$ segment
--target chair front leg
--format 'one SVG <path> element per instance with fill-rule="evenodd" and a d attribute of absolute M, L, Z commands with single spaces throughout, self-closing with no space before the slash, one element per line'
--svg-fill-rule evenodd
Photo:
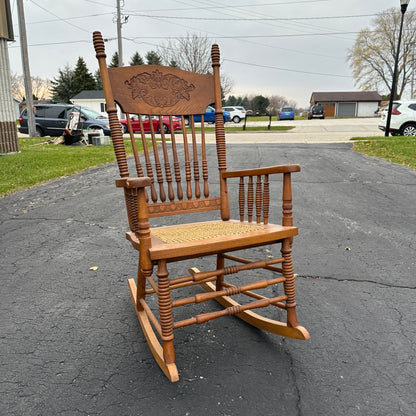
<path fill-rule="evenodd" d="M 168 276 L 169 276 L 165 260 L 158 260 L 158 267 L 157 275 L 158 279 L 158 291 L 159 311 L 162 336 L 161 336 L 163 347 L 163 355 L 166 364 L 173 364 L 175 360 L 175 356 L 173 342 L 174 337 L 173 334 L 173 319 L 171 295 Z"/>
<path fill-rule="evenodd" d="M 291 252 L 291 238 L 287 238 L 282 241 L 281 253 L 284 259 L 283 266 L 282 264 L 283 271 L 283 275 L 286 279 L 284 286 L 285 295 L 287 296 L 286 306 L 287 314 L 287 325 L 291 327 L 297 327 L 298 323 L 296 311 L 295 290 L 295 283 L 293 267 Z"/>

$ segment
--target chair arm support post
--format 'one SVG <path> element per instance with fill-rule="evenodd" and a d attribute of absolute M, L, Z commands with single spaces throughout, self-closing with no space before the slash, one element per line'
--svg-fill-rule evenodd
<path fill-rule="evenodd" d="M 151 247 L 150 226 L 145 187 L 147 186 L 151 186 L 151 179 L 148 177 L 129 177 L 127 178 L 121 178 L 116 180 L 116 186 L 124 188 L 127 211 L 130 228 L 140 243 L 140 268 L 142 269 L 145 276 L 151 274 L 153 267 L 152 263 L 148 255 L 148 251 Z"/>
<path fill-rule="evenodd" d="M 291 178 L 291 173 L 284 173 L 283 182 L 282 208 L 282 226 L 293 226 L 292 205 L 292 201 Z"/>

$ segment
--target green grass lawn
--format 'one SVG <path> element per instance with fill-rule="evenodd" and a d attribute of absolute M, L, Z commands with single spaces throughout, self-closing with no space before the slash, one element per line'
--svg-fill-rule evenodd
<path fill-rule="evenodd" d="M 354 138 L 354 143 L 353 150 L 367 155 L 379 157 L 390 161 L 396 163 L 408 166 L 416 170 L 416 137 L 402 137 L 396 136 L 394 137 L 381 137 L 359 138 Z"/>
<path fill-rule="evenodd" d="M 85 169 L 114 161 L 115 157 L 112 145 L 108 146 L 67 146 L 60 144 L 40 144 L 49 138 L 20 138 L 19 143 L 20 153 L 13 154 L 0 157 L 0 197 L 12 192 L 30 187 L 44 182 L 53 179 L 66 176 L 81 171 Z"/>

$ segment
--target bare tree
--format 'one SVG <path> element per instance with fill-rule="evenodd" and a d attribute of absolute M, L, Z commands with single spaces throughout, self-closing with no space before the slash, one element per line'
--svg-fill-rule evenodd
<path fill-rule="evenodd" d="M 221 73 L 221 84 L 222 96 L 224 97 L 229 96 L 232 90 L 233 85 L 233 81 L 227 74 L 223 73 Z"/>
<path fill-rule="evenodd" d="M 12 73 L 11 76 L 11 82 L 12 94 L 15 98 L 20 100 L 21 101 L 23 100 L 25 96 L 25 92 L 23 76 Z"/>
<path fill-rule="evenodd" d="M 51 81 L 48 79 L 41 78 L 37 76 L 36 77 L 32 77 L 32 91 L 34 96 L 39 100 L 44 100 L 48 99 L 52 96 L 51 95 L 49 90 L 51 86 Z"/>
<path fill-rule="evenodd" d="M 158 49 L 158 54 L 162 59 L 164 65 L 175 67 L 189 71 L 205 74 L 212 73 L 211 52 L 211 43 L 207 37 L 196 34 L 191 34 L 187 33 L 186 37 L 178 38 L 175 40 L 171 40 L 166 44 L 162 44 Z M 221 73 L 221 79 L 222 97 L 228 96 L 231 92 L 234 81 L 225 73 Z"/>
<path fill-rule="evenodd" d="M 170 40 L 167 44 L 162 44 L 158 49 L 158 54 L 162 57 L 163 65 L 169 65 L 173 60 L 179 68 L 186 70 L 206 74 L 212 71 L 210 56 L 211 50 L 211 44 L 207 37 L 201 36 L 197 34 L 191 34 L 187 33 L 186 37 L 178 38 L 174 40 Z"/>
<path fill-rule="evenodd" d="M 353 47 L 349 52 L 347 58 L 353 71 L 353 76 L 355 80 L 355 85 L 364 90 L 381 88 L 381 92 L 388 93 L 391 89 L 401 16 L 397 8 L 393 8 L 379 14 L 374 20 L 372 28 L 365 28 L 360 31 Z M 404 15 L 404 20 L 402 40 L 398 63 L 398 78 L 394 98 L 400 98 L 406 87 L 411 84 L 414 67 L 416 30 L 416 15 L 414 11 L 409 11 Z"/>
<path fill-rule="evenodd" d="M 277 113 L 282 107 L 286 107 L 286 106 L 295 108 L 297 103 L 292 100 L 288 100 L 286 97 L 278 95 L 274 95 L 270 97 L 269 98 L 269 105 L 267 109 L 270 115 L 271 114 L 277 114 Z"/>
<path fill-rule="evenodd" d="M 41 100 L 50 98 L 50 94 L 49 90 L 51 86 L 51 81 L 48 79 L 44 79 L 40 77 L 36 76 L 37 77 L 31 77 L 32 85 L 32 92 L 35 98 Z M 11 74 L 11 80 L 12 92 L 13 96 L 21 101 L 25 99 L 25 95 L 24 80 L 22 75 Z"/>

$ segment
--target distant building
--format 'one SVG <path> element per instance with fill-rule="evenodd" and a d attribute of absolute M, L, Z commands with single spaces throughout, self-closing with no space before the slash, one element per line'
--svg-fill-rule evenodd
<path fill-rule="evenodd" d="M 21 103 L 17 99 L 13 97 L 13 103 L 14 113 L 16 120 L 19 119 L 20 115 L 19 104 Z"/>
<path fill-rule="evenodd" d="M 79 93 L 75 96 L 71 98 L 71 102 L 76 105 L 87 107 L 98 112 L 104 114 L 102 115 L 107 116 L 106 110 L 106 106 L 104 92 L 103 90 L 84 90 Z"/>
<path fill-rule="evenodd" d="M 105 98 L 103 90 L 84 90 L 75 96 L 71 98 L 71 102 L 75 105 L 83 107 L 87 107 L 97 112 L 102 114 L 103 116 L 108 117 L 106 110 L 106 105 Z M 120 119 L 125 117 L 122 113 L 119 107 L 116 105 L 118 116 Z"/>
<path fill-rule="evenodd" d="M 375 116 L 379 108 L 382 98 L 378 92 L 374 91 L 358 91 L 356 92 L 313 92 L 310 101 L 311 106 L 315 104 L 323 104 L 325 111 L 325 115 L 331 117 L 368 117 Z"/>

